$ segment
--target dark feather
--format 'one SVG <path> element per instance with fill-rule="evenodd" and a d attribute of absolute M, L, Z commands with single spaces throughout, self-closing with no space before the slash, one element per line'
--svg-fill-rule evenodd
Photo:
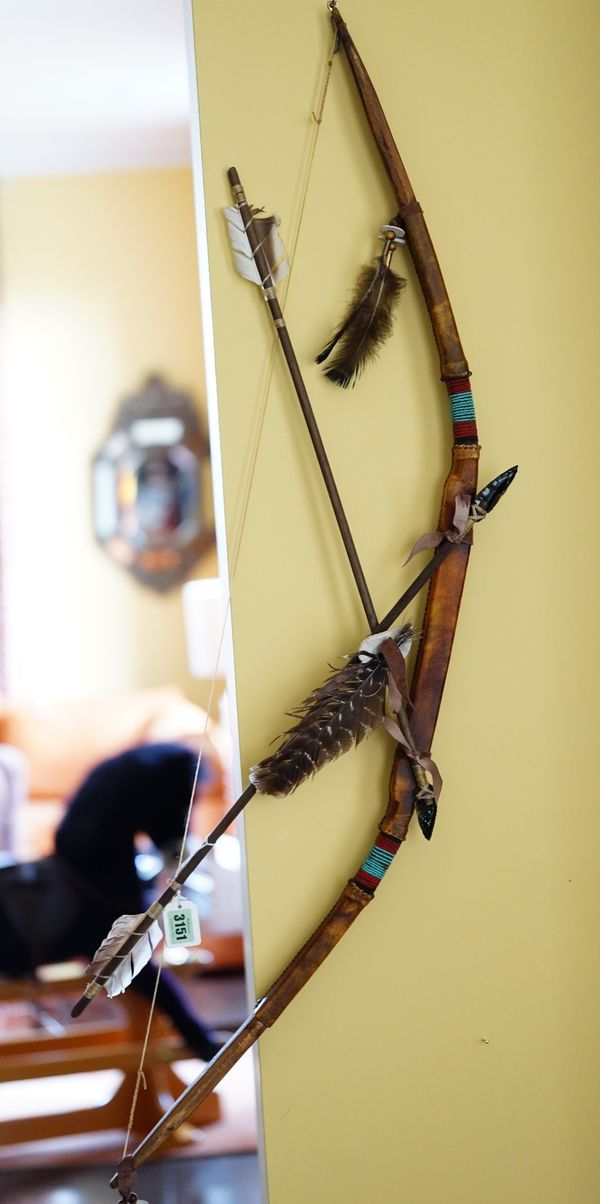
<path fill-rule="evenodd" d="M 266 257 L 270 272 L 275 280 L 280 271 L 282 262 L 282 257 L 286 257 L 278 233 L 278 220 L 275 216 L 263 217 L 254 216 L 254 226 L 258 233 L 261 245 Z M 252 212 L 262 212 L 262 210 Z"/>
<path fill-rule="evenodd" d="M 383 657 L 376 653 L 363 662 L 357 654 L 352 656 L 341 670 L 334 671 L 324 684 L 312 692 L 292 714 L 299 722 L 287 732 L 279 749 L 250 770 L 250 779 L 260 793 L 285 797 L 325 765 L 356 745 L 382 722 L 385 710 L 385 699 L 388 671 Z M 399 647 L 412 634 L 412 626 L 408 624 L 398 630 L 395 638 Z"/>
<path fill-rule="evenodd" d="M 329 342 L 316 359 L 316 363 L 323 363 L 337 345 L 338 350 L 334 359 L 325 371 L 325 375 L 343 388 L 353 385 L 368 361 L 375 356 L 391 332 L 394 309 L 406 281 L 400 277 L 379 256 L 374 265 L 363 267 L 356 284 L 351 304 L 342 322 Z"/>

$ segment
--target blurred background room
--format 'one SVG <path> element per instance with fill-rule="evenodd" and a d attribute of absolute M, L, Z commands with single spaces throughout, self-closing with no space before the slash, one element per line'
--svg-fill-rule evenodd
<path fill-rule="evenodd" d="M 100 7 L 87 0 L 0 0 L 0 636 L 0 909 L 3 874 L 52 856 L 56 831 L 92 772 L 130 750 L 181 747 L 203 756 L 189 834 L 191 845 L 209 831 L 231 801 L 224 670 L 216 665 L 224 618 L 218 575 L 202 347 L 189 120 L 189 85 L 183 12 L 177 0 L 106 0 Z M 0 1163 L 7 1200 L 55 1201 L 49 1184 L 67 1181 L 57 1168 L 113 1162 L 121 1156 L 148 1007 L 138 994 L 98 1002 L 78 1028 L 68 1015 L 82 989 L 84 960 L 76 957 L 17 976 L 5 958 L 0 983 Z M 202 945 L 172 952 L 170 971 L 208 1028 L 222 1042 L 246 1015 L 239 833 L 232 829 L 189 884 L 200 911 Z M 246 1057 L 165 1155 L 180 1159 L 253 1154 L 256 1142 L 253 1069 Z M 168 1017 L 156 1020 L 134 1132 L 143 1132 L 202 1065 Z M 155 893 L 169 874 L 170 856 L 139 829 L 134 850 L 136 874 Z M 111 839 L 121 840 L 118 821 L 108 817 Z M 96 1200 L 90 1186 L 68 1200 Z"/>

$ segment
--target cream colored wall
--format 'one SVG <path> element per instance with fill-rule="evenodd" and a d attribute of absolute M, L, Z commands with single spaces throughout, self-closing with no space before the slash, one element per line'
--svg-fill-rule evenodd
<path fill-rule="evenodd" d="M 90 459 L 107 434 L 121 398 L 141 389 L 147 375 L 156 371 L 203 403 L 203 372 L 191 172 L 183 169 L 6 182 L 0 190 L 0 232 L 3 375 L 3 497 L 6 570 L 7 652 L 12 694 L 39 700 L 170 683 L 180 684 L 197 698 L 199 686 L 188 676 L 179 590 L 160 597 L 134 582 L 95 543 L 91 529 Z M 211 555 L 198 572 L 215 572 L 215 558 Z"/>
<path fill-rule="evenodd" d="M 481 480 L 519 461 L 517 484 L 477 537 L 434 749 L 445 780 L 440 818 L 430 847 L 413 831 L 372 905 L 261 1045 L 261 1069 L 270 1204 L 344 1204 L 358 1200 L 402 1204 L 593 1204 L 598 1198 L 598 815 L 595 775 L 597 650 L 595 532 L 598 420 L 595 396 L 598 273 L 597 70 L 598 7 L 589 1 L 513 0 L 496 7 L 465 0 L 416 5 L 345 0 L 343 11 L 376 83 L 439 251 L 471 366 L 482 440 Z M 451 434 L 435 356 L 412 271 L 392 341 L 353 393 L 335 393 L 311 361 L 345 302 L 357 265 L 374 254 L 376 228 L 395 211 L 340 58 L 336 61 L 310 183 L 287 308 L 289 323 L 378 607 L 385 610 L 414 571 L 401 565 L 414 538 L 434 525 Z M 319 75 L 330 39 L 325 3 L 195 1 L 194 10 L 217 370 L 230 550 L 239 534 L 249 453 L 257 429 L 271 338 L 260 297 L 233 274 L 219 209 L 229 200 L 225 171 L 234 162 L 253 202 L 278 209 L 287 235 L 298 199 Z M 275 364 L 234 584 L 233 620 L 242 759 L 245 770 L 286 724 L 284 713 L 325 676 L 328 661 L 356 647 L 365 627 L 285 372 Z M 287 800 L 254 799 L 246 817 L 252 930 L 258 992 L 262 992 L 321 918 L 364 855 L 383 809 L 392 748 L 382 732 Z"/>

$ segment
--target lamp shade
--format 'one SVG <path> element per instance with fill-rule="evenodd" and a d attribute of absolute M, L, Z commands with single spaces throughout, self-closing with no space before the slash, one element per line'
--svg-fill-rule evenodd
<path fill-rule="evenodd" d="M 191 674 L 199 678 L 212 679 L 215 674 L 223 632 L 225 612 L 222 583 L 218 578 L 206 578 L 186 582 L 182 588 L 182 592 L 188 661 Z M 219 675 L 223 675 L 222 668 Z"/>

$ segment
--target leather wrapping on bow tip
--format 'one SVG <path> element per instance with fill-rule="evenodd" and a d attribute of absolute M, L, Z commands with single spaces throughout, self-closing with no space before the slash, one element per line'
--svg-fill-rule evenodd
<path fill-rule="evenodd" d="M 138 1201 L 138 1197 L 133 1190 L 137 1176 L 132 1155 L 127 1155 L 122 1158 L 117 1169 L 117 1173 L 116 1177 L 117 1181 L 115 1185 L 119 1191 L 121 1199 L 120 1204 L 135 1204 L 136 1200 L 140 1204 L 144 1204 L 144 1201 Z"/>
<path fill-rule="evenodd" d="M 452 650 L 469 557 L 472 545 L 467 543 L 453 545 L 452 553 L 442 564 L 431 580 L 423 623 L 423 635 L 420 642 L 411 684 L 412 711 L 411 726 L 417 747 L 426 754 L 431 748 Z M 455 509 L 455 500 L 459 491 L 474 497 L 476 489 L 478 448 L 463 449 L 455 446 L 453 450 L 452 467 L 444 487 L 439 525 L 444 528 L 451 524 Z M 389 805 L 380 826 L 382 830 L 393 837 L 406 831 L 404 817 L 409 800 L 414 798 L 414 779 L 402 749 L 397 749 L 390 784 Z"/>

